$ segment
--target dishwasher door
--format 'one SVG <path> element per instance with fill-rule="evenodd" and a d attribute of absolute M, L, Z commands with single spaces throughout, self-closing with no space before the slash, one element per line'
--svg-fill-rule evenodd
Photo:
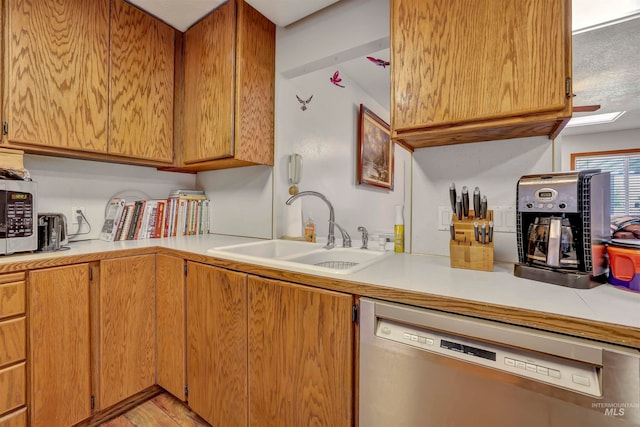
<path fill-rule="evenodd" d="M 360 314 L 359 427 L 472 427 L 579 427 L 640 426 L 640 351 L 491 321 L 362 298 Z"/>

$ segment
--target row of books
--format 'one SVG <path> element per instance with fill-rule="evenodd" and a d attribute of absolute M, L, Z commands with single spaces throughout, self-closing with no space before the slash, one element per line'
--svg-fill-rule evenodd
<path fill-rule="evenodd" d="M 135 240 L 188 235 L 209 234 L 210 203 L 203 191 L 195 190 L 175 190 L 165 199 L 141 200 L 128 202 L 120 198 L 115 198 L 110 201 L 107 210 L 104 224 L 100 234 L 100 239 L 106 241 Z"/>

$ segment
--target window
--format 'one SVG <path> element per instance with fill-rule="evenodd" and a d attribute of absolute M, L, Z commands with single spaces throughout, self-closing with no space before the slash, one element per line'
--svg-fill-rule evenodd
<path fill-rule="evenodd" d="M 640 216 L 640 150 L 621 150 L 619 151 L 598 152 L 590 153 L 575 153 L 571 155 L 572 164 L 573 170 L 596 169 L 611 172 L 611 217 L 624 216 Z"/>

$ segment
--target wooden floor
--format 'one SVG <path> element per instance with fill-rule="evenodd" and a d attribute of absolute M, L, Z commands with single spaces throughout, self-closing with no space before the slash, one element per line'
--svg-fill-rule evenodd
<path fill-rule="evenodd" d="M 124 414 L 105 423 L 100 424 L 100 427 L 149 427 L 153 426 L 166 427 L 209 427 L 210 425 L 203 420 L 183 404 L 172 396 L 166 393 L 162 393 L 130 410 Z"/>

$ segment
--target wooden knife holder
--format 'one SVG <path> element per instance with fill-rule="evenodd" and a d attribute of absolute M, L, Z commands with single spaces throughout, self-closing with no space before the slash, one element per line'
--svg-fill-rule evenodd
<path fill-rule="evenodd" d="M 493 271 L 494 253 L 494 246 L 493 241 L 489 243 L 488 238 L 489 222 L 493 220 L 493 210 L 488 210 L 486 219 L 475 218 L 473 210 L 470 210 L 468 217 L 461 220 L 454 214 L 451 221 L 454 223 L 455 233 L 455 240 L 450 240 L 450 266 L 453 268 L 458 268 L 487 271 Z M 487 241 L 484 245 L 480 242 L 475 241 L 474 222 L 478 222 L 479 233 L 484 222 L 487 232 Z"/>

